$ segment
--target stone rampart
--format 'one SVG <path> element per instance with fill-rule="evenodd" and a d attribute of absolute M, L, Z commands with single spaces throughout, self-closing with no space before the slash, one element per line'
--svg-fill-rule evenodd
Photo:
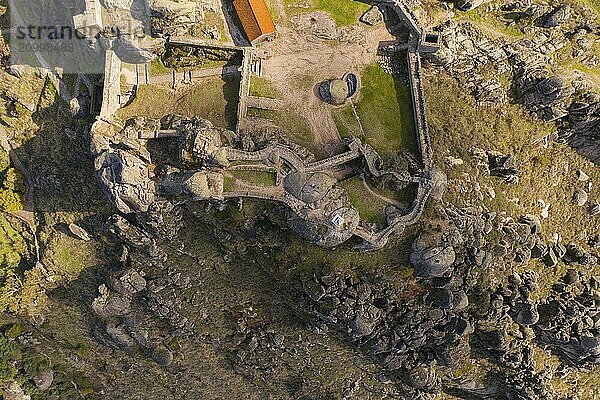
<path fill-rule="evenodd" d="M 105 55 L 105 64 L 104 81 L 102 103 L 100 114 L 100 118 L 107 120 L 120 108 L 121 86 L 121 61 L 112 50 L 108 49 Z"/>

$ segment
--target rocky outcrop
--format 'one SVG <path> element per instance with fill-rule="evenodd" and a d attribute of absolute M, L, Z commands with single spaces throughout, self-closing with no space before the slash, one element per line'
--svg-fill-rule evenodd
<path fill-rule="evenodd" d="M 456 255 L 452 245 L 448 239 L 442 238 L 442 239 L 421 235 L 418 239 L 413 242 L 410 259 L 415 269 L 414 274 L 420 277 L 443 277 L 450 276 L 452 272 L 452 267 L 456 259 Z"/>
<path fill-rule="evenodd" d="M 380 9 L 376 6 L 372 6 L 360 16 L 359 20 L 364 23 L 368 25 L 373 26 L 383 23 L 384 19 L 384 16 Z"/>
<path fill-rule="evenodd" d="M 111 282 L 111 288 L 104 284 L 100 286 L 98 290 L 100 295 L 92 302 L 92 309 L 97 316 L 105 323 L 105 332 L 117 346 L 129 352 L 133 352 L 140 346 L 145 346 L 147 343 L 147 335 L 137 327 L 135 321 L 129 318 L 131 311 L 131 304 L 135 295 L 145 289 L 146 282 L 142 275 L 136 271 L 129 270 L 112 279 Z"/>
<path fill-rule="evenodd" d="M 438 27 L 440 48 L 437 52 L 426 56 L 430 62 L 442 68 L 460 81 L 475 96 L 478 105 L 493 105 L 507 102 L 510 96 L 544 121 L 556 121 L 559 128 L 559 139 L 566 142 L 596 163 L 600 163 L 600 112 L 600 97 L 589 89 L 593 87 L 582 74 L 565 76 L 551 74 L 549 67 L 556 52 L 570 45 L 587 68 L 596 68 L 600 61 L 587 42 L 598 40 L 598 35 L 590 27 L 593 21 L 572 32 L 559 27 L 553 29 L 533 28 L 529 38 L 510 41 L 504 38 L 491 38 L 469 23 L 457 23 L 449 21 Z M 533 7 L 512 10 L 528 18 L 535 15 L 554 26 L 561 26 L 570 14 L 569 6 L 564 5 L 545 15 Z M 512 79 L 510 85 L 502 84 L 496 76 L 507 75 Z"/>
<path fill-rule="evenodd" d="M 447 385 L 454 392 L 489 398 L 507 398 L 534 399 L 551 395 L 550 374 L 536 374 L 533 353 L 538 325 L 544 321 L 536 295 L 539 291 L 537 273 L 511 273 L 506 283 L 483 288 L 481 277 L 500 274 L 505 270 L 529 264 L 533 248 L 544 241 L 539 237 L 541 227 L 538 217 L 524 216 L 517 221 L 473 209 L 455 209 L 449 206 L 445 210 L 447 216 L 445 233 L 424 232 L 414 241 L 410 258 L 415 268 L 414 278 L 395 278 L 390 271 L 382 271 L 369 275 L 356 276 L 325 270 L 322 275 L 303 282 L 304 291 L 315 307 L 316 315 L 329 326 L 346 333 L 351 341 L 378 360 L 386 371 L 396 374 L 408 398 L 428 398 Z M 470 353 L 473 345 L 491 361 L 499 366 L 498 385 L 486 386 L 481 383 L 455 381 L 451 384 L 440 380 L 438 373 L 451 373 Z M 558 256 L 567 257 L 568 252 L 564 246 L 556 244 L 545 248 L 556 248 Z M 497 244 L 488 237 L 493 230 L 503 238 Z M 482 304 L 481 297 L 490 298 Z"/>
<path fill-rule="evenodd" d="M 469 11 L 474 9 L 480 6 L 485 3 L 486 3 L 487 0 L 456 0 L 455 3 L 456 7 L 462 11 Z"/>
<path fill-rule="evenodd" d="M 91 153 L 95 157 L 94 163 L 101 186 L 106 195 L 119 210 L 125 213 L 146 212 L 156 198 L 157 190 L 153 174 L 148 168 L 149 153 L 141 144 L 130 141 L 120 144 L 112 138 L 110 133 L 113 128 L 99 120 L 92 128 Z"/>
<path fill-rule="evenodd" d="M 35 376 L 33 377 L 33 381 L 37 388 L 41 391 L 47 390 L 52 384 L 54 379 L 54 372 L 50 370 L 51 371 L 44 371 L 39 373 Z"/>
<path fill-rule="evenodd" d="M 596 277 L 588 278 L 571 268 L 563 277 L 561 281 L 553 286 L 549 296 L 539 307 L 540 321 L 535 326 L 538 341 L 547 347 L 574 366 L 580 367 L 585 365 L 600 363 L 600 302 L 598 298 L 600 287 L 600 282 Z"/>
<path fill-rule="evenodd" d="M 155 33 L 163 35 L 185 35 L 191 33 L 197 21 L 197 15 L 202 12 L 196 8 L 200 8 L 198 3 L 190 1 L 151 0 L 150 4 L 150 8 L 152 12 L 152 26 Z"/>
<path fill-rule="evenodd" d="M 506 180 L 507 182 L 512 183 L 516 182 L 519 172 L 516 166 L 515 157 L 512 155 L 504 155 L 497 152 L 487 151 L 488 163 L 488 171 L 491 176 L 497 176 L 502 178 Z"/>
<path fill-rule="evenodd" d="M 26 395 L 19 383 L 17 381 L 13 381 L 5 386 L 3 389 L 3 393 L 4 399 L 9 400 L 31 400 L 31 395 Z"/>
<path fill-rule="evenodd" d="M 540 22 L 541 26 L 548 28 L 556 28 L 569 21 L 571 14 L 571 10 L 569 4 L 564 4 L 554 9 L 545 15 L 540 18 Z"/>
<path fill-rule="evenodd" d="M 572 200 L 573 204 L 574 204 L 579 207 L 583 207 L 586 203 L 588 200 L 588 195 L 586 191 L 582 189 L 578 189 L 574 192 Z"/>
<path fill-rule="evenodd" d="M 120 216 L 113 216 L 109 222 L 108 228 L 123 244 L 123 253 L 121 258 L 122 268 L 111 273 L 103 284 L 98 287 L 99 295 L 92 301 L 91 308 L 100 321 L 102 331 L 96 335 L 110 345 L 131 353 L 140 352 L 147 355 L 160 365 L 170 365 L 173 361 L 173 352 L 162 344 L 161 332 L 155 329 L 149 329 L 148 319 L 155 317 L 166 320 L 175 331 L 182 335 L 191 333 L 195 326 L 173 309 L 174 298 L 167 296 L 163 298 L 161 292 L 166 286 L 158 278 L 147 280 L 144 267 L 156 267 L 155 263 L 161 267 L 166 255 L 157 245 L 155 240 L 149 237 L 148 233 L 135 226 Z M 136 260 L 133 260 L 128 248 L 135 249 Z M 143 300 L 145 303 L 141 308 L 139 303 Z M 152 311 L 152 317 L 146 311 Z M 153 216 L 151 220 L 156 223 Z M 139 264 L 143 259 L 143 265 Z"/>

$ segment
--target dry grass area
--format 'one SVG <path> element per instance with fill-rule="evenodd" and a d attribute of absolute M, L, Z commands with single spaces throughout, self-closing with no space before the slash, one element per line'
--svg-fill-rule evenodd
<path fill-rule="evenodd" d="M 230 172 L 235 180 L 239 180 L 246 184 L 258 186 L 276 186 L 276 176 L 274 173 L 267 171 L 255 171 L 235 170 Z"/>
<path fill-rule="evenodd" d="M 357 210 L 361 219 L 365 221 L 375 223 L 381 226 L 385 225 L 385 215 L 384 211 L 387 203 L 371 194 L 364 185 L 361 179 L 357 178 L 353 178 L 345 181 L 339 185 L 346 190 L 350 202 Z"/>
<path fill-rule="evenodd" d="M 289 28 L 283 29 L 275 40 L 262 45 L 264 49 L 270 52 L 273 56 L 263 62 L 264 78 L 271 84 L 272 88 L 261 87 L 266 94 L 278 92 L 277 98 L 284 101 L 286 110 L 299 115 L 308 122 L 308 127 L 313 137 L 313 147 L 328 155 L 336 154 L 340 149 L 340 136 L 332 112 L 335 108 L 323 102 L 318 95 L 318 88 L 321 83 L 331 78 L 340 78 L 349 71 L 362 72 L 366 66 L 373 65 L 377 59 L 376 49 L 381 41 L 390 40 L 391 36 L 384 26 L 372 27 L 367 28 L 364 24 L 352 27 L 353 40 L 345 41 L 321 40 L 303 32 L 297 32 Z M 259 85 L 254 84 L 258 91 Z"/>
<path fill-rule="evenodd" d="M 429 121 L 434 148 L 435 161 L 448 175 L 450 187 L 444 198 L 459 206 L 474 206 L 482 204 L 491 210 L 515 217 L 527 213 L 539 215 L 541 208 L 538 200 L 542 199 L 551 204 L 548 218 L 542 220 L 543 232 L 547 240 L 555 232 L 561 235 L 565 244 L 574 241 L 585 244 L 589 235 L 600 232 L 600 221 L 589 216 L 586 208 L 575 207 L 571 201 L 574 190 L 585 187 L 587 183 L 578 182 L 575 172 L 580 168 L 588 174 L 593 185 L 589 192 L 591 199 L 599 199 L 600 170 L 569 147 L 558 143 L 551 143 L 546 147 L 540 145 L 539 140 L 557 129 L 550 123 L 544 123 L 532 117 L 523 107 L 516 105 L 506 105 L 496 108 L 476 108 L 473 97 L 466 94 L 455 80 L 437 71 L 429 71 L 425 83 Z M 520 175 L 518 184 L 507 184 L 501 179 L 485 175 L 470 152 L 473 147 L 516 155 Z M 600 368 L 596 367 L 588 370 L 574 370 L 559 378 L 555 373 L 552 383 L 558 399 L 574 394 L 573 381 L 577 380 L 576 390 L 579 399 L 596 399 L 600 383 Z M 545 297 L 551 286 L 565 273 L 567 266 L 561 262 L 555 268 L 544 267 L 538 260 L 533 260 L 519 270 L 534 270 L 540 275 L 538 297 Z M 538 371 L 545 369 L 556 370 L 561 365 L 558 358 L 536 346 L 534 356 Z M 464 160 L 463 165 L 449 166 L 448 156 Z M 464 370 L 470 376 L 472 368 L 465 364 Z M 494 191 L 495 199 L 487 194 L 488 187 Z M 442 399 L 455 399 L 449 395 L 442 395 Z M 588 267 L 587 273 L 599 273 L 598 268 L 591 272 Z M 480 187 L 483 200 L 479 198 Z"/>
<path fill-rule="evenodd" d="M 551 382 L 556 398 L 568 398 L 576 393 L 578 398 L 585 400 L 597 400 L 598 388 L 600 388 L 600 365 L 593 368 L 580 370 L 570 369 L 564 376 L 560 377 L 555 373 Z M 555 355 L 549 353 L 538 347 L 535 347 L 533 356 L 536 363 L 536 371 L 539 372 L 549 369 L 555 371 L 560 368 L 561 364 L 560 359 Z M 573 382 L 577 382 L 574 388 Z"/>
<path fill-rule="evenodd" d="M 307 149 L 318 157 L 322 158 L 326 156 L 321 148 L 315 146 L 313 134 L 310 128 L 309 122 L 301 115 L 295 111 L 283 111 L 265 110 L 252 108 L 248 108 L 247 115 L 250 118 L 255 118 L 262 122 L 263 121 L 280 129 L 286 134 L 289 140 Z"/>
<path fill-rule="evenodd" d="M 216 77 L 205 79 L 200 83 L 174 91 L 166 87 L 160 86 L 140 86 L 135 99 L 128 105 L 118 111 L 118 116 L 123 119 L 130 118 L 134 116 L 143 116 L 151 118 L 160 118 L 167 114 L 180 114 L 188 117 L 197 116 L 210 120 L 215 126 L 233 129 L 236 125 L 239 83 L 238 79 L 225 79 Z"/>
<path fill-rule="evenodd" d="M 523 107 L 516 105 L 506 105 L 496 108 L 477 108 L 472 97 L 464 93 L 455 80 L 440 73 L 430 71 L 425 81 L 430 126 L 437 164 L 444 167 L 450 181 L 450 188 L 446 195 L 447 199 L 464 206 L 483 204 L 491 210 L 504 212 L 515 217 L 525 213 L 541 215 L 540 199 L 550 204 L 549 218 L 543 221 L 543 231 L 547 236 L 557 232 L 562 236 L 564 242 L 574 241 L 585 242 L 591 233 L 600 229 L 600 223 L 589 216 L 585 207 L 575 207 L 571 201 L 575 189 L 587 187 L 587 182 L 577 182 L 576 172 L 579 168 L 591 177 L 590 181 L 595 183 L 589 192 L 590 199 L 599 199 L 600 195 L 596 182 L 600 182 L 600 170 L 569 147 L 558 143 L 551 143 L 545 148 L 539 143 L 542 138 L 556 129 L 553 124 L 542 122 L 531 117 Z M 508 184 L 499 178 L 486 176 L 469 152 L 473 147 L 515 155 L 520 175 L 518 184 Z M 448 166 L 448 156 L 462 159 L 464 164 L 452 167 Z M 495 194 L 495 199 L 488 195 L 489 187 Z M 483 192 L 480 199 L 477 187 Z"/>

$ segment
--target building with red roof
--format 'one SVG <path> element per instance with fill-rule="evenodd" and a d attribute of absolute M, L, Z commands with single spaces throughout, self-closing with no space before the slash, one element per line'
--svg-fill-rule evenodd
<path fill-rule="evenodd" d="M 240 20 L 246 35 L 252 45 L 256 44 L 275 35 L 276 29 L 270 13 L 264 0 L 234 0 L 233 5 Z"/>

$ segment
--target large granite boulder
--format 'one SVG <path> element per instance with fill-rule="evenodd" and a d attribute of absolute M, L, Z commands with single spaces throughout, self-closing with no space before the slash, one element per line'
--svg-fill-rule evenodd
<path fill-rule="evenodd" d="M 137 151 L 133 147 L 129 151 L 123 146 L 116 148 L 108 137 L 101 134 L 94 129 L 99 126 L 95 123 L 92 129 L 91 152 L 95 157 L 94 161 L 101 187 L 110 201 L 123 213 L 146 212 L 156 198 L 157 188 L 147 164 L 146 160 L 142 159 L 143 151 Z"/>
<path fill-rule="evenodd" d="M 534 326 L 538 340 L 570 364 L 577 367 L 600 363 L 600 333 L 598 329 L 598 316 L 600 311 L 598 297 L 600 286 L 600 280 L 595 277 L 587 278 L 582 274 L 571 268 L 563 277 L 560 282 L 553 286 L 548 296 L 539 306 L 539 320 Z M 571 249 L 571 253 L 575 250 Z"/>
<path fill-rule="evenodd" d="M 39 390 L 43 391 L 49 388 L 53 382 L 54 378 L 54 372 L 52 371 L 45 371 L 39 373 L 35 376 L 33 378 L 34 383 Z"/>
<path fill-rule="evenodd" d="M 549 28 L 553 28 L 558 27 L 565 23 L 569 21 L 571 14 L 571 10 L 569 4 L 564 4 L 554 9 L 547 14 L 543 16 L 541 22 L 543 27 Z"/>
<path fill-rule="evenodd" d="M 505 155 L 498 152 L 488 151 L 487 153 L 488 161 L 488 165 L 489 171 L 491 176 L 496 176 L 504 178 L 508 182 L 512 182 L 516 181 L 519 172 L 516 166 L 515 157 L 512 155 Z"/>
<path fill-rule="evenodd" d="M 413 242 L 412 249 L 410 256 L 410 260 L 414 267 L 414 272 L 415 276 L 428 278 L 439 277 L 445 277 L 451 275 L 453 263 L 456 259 L 456 254 L 453 245 L 441 243 L 432 243 L 432 237 L 424 235 L 422 235 Z"/>
<path fill-rule="evenodd" d="M 486 2 L 486 0 L 456 0 L 455 4 L 457 8 L 461 10 L 462 11 L 468 11 L 474 9 L 478 7 Z"/>
<path fill-rule="evenodd" d="M 588 200 L 588 195 L 586 191 L 582 189 L 578 189 L 574 192 L 573 196 L 573 200 L 572 198 L 573 204 L 574 204 L 580 207 L 584 206 Z"/>
<path fill-rule="evenodd" d="M 344 80 L 340 79 L 332 79 L 324 82 L 320 85 L 319 89 L 319 93 L 321 97 L 325 102 L 335 105 L 340 105 L 344 103 L 348 97 L 350 93 L 348 85 Z"/>
<path fill-rule="evenodd" d="M 109 319 L 124 315 L 130 312 L 130 300 L 127 296 L 122 296 L 108 289 L 105 285 L 101 285 L 99 288 L 100 295 L 92 302 L 92 309 L 96 315 L 103 319 Z"/>

